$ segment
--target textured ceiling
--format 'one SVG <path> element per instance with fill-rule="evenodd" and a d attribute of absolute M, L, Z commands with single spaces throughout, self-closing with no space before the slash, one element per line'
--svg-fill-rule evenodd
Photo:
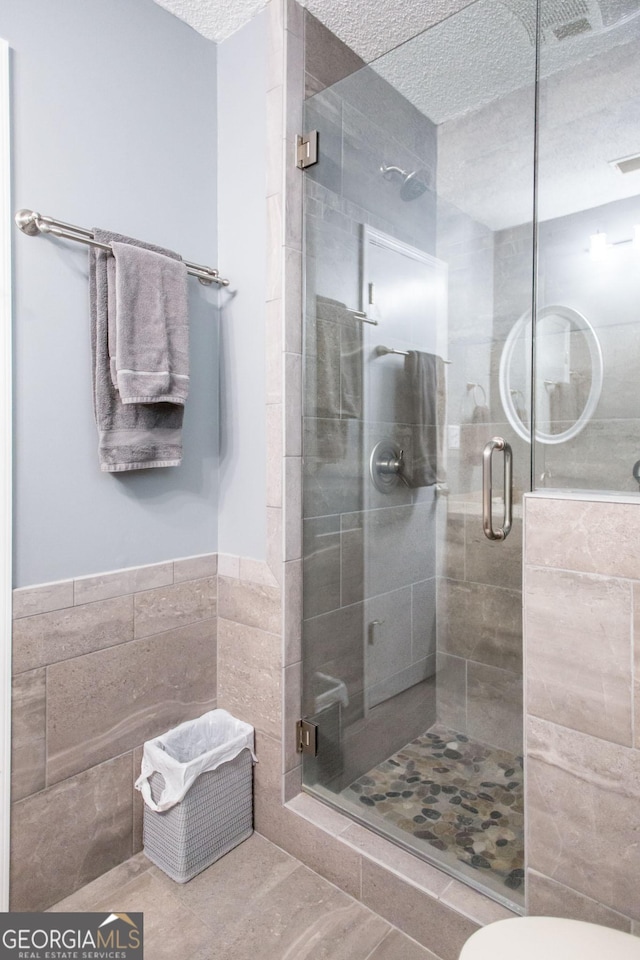
<path fill-rule="evenodd" d="M 640 196 L 640 171 L 623 176 L 609 165 L 611 160 L 640 152 L 640 130 L 637 120 L 640 97 L 640 40 L 616 48 L 568 71 L 554 73 L 543 85 L 538 148 L 538 219 L 544 222 L 615 201 Z M 524 87 L 477 111 L 445 123 L 438 127 L 438 195 L 494 231 L 532 221 L 534 139 L 532 89 Z"/>
<path fill-rule="evenodd" d="M 304 6 L 358 54 L 366 62 L 370 62 L 425 30 L 475 2 L 470 0 L 405 0 L 401 3 L 390 3 L 386 0 L 300 0 Z"/>
<path fill-rule="evenodd" d="M 530 41 L 526 27 L 507 7 L 495 0 L 479 0 L 446 21 L 397 48 L 372 65 L 376 71 L 436 124 L 478 109 L 525 85 L 533 83 L 535 78 L 535 50 Z"/>
<path fill-rule="evenodd" d="M 529 21 L 535 10 L 535 0 L 476 0 L 462 11 L 390 52 L 371 66 L 436 124 L 472 112 L 534 82 L 536 65 Z M 540 76 L 547 77 L 568 70 L 640 36 L 640 0 L 634 0 L 637 15 L 618 29 L 602 30 L 593 17 L 593 30 L 559 41 L 545 41 L 540 48 Z M 564 23 L 555 6 L 557 24 Z M 613 75 L 606 80 L 615 83 L 617 78 Z"/>
<path fill-rule="evenodd" d="M 208 0 L 154 0 L 158 4 L 177 17 L 187 23 L 207 39 L 218 42 L 224 40 L 247 22 L 266 5 L 266 0 Z"/>
<path fill-rule="evenodd" d="M 544 221 L 640 194 L 640 172 L 623 175 L 611 167 L 608 161 L 640 152 L 640 127 L 637 120 L 640 97 L 640 17 L 618 30 L 569 40 L 541 49 L 540 68 L 542 78 L 538 124 L 538 218 Z M 526 52 L 514 27 L 504 36 L 523 54 L 520 67 L 514 60 L 508 73 L 482 72 L 483 50 L 461 45 L 459 58 L 450 44 L 448 58 L 438 59 L 450 80 L 459 75 L 466 54 L 470 57 L 463 80 L 476 74 L 479 90 L 470 85 L 466 104 L 460 99 L 456 112 L 456 96 L 444 93 L 440 101 L 433 100 L 429 109 L 443 108 L 438 129 L 438 194 L 495 231 L 532 220 L 532 177 L 534 148 L 534 113 L 531 54 Z M 422 63 L 432 62 L 434 53 L 423 46 L 420 52 Z M 429 114 L 427 98 L 423 93 L 417 106 Z M 494 98 L 486 98 L 486 88 L 494 84 Z M 473 9 L 480 15 L 484 0 Z"/>
<path fill-rule="evenodd" d="M 420 32 L 470 4 L 475 0 L 405 0 L 400 4 L 392 4 L 384 0 L 301 0 L 302 4 L 365 60 L 369 62 Z M 267 0 L 155 0 L 159 5 L 189 24 L 198 32 L 209 39 L 218 42 L 228 37 L 250 19 L 266 5 Z"/>

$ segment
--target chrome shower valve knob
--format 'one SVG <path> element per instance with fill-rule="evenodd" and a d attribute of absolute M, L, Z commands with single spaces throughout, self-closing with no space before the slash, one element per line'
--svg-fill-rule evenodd
<path fill-rule="evenodd" d="M 383 439 L 374 446 L 370 458 L 370 476 L 373 483 L 378 490 L 383 493 L 390 493 L 397 485 L 400 480 L 408 486 L 408 481 L 404 474 L 404 450 L 399 448 L 394 442 L 388 439 Z"/>

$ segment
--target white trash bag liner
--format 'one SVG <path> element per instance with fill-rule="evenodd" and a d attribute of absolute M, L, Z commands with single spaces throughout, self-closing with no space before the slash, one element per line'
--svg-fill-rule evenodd
<path fill-rule="evenodd" d="M 255 763 L 254 742 L 254 731 L 252 726 L 235 718 L 224 709 L 215 709 L 194 720 L 185 722 L 168 732 L 152 740 L 145 742 L 140 776 L 135 784 L 149 807 L 156 812 L 164 812 L 182 801 L 191 786 L 200 774 L 214 770 L 222 764 L 234 759 L 244 749 L 248 748 Z M 164 787 L 157 803 L 152 798 L 149 779 L 155 771 L 164 777 Z"/>

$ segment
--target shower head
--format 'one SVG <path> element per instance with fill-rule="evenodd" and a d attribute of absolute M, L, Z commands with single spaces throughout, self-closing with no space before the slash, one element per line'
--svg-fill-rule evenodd
<path fill-rule="evenodd" d="M 418 198 L 427 190 L 426 173 L 423 169 L 408 172 L 399 167 L 382 164 L 380 171 L 386 180 L 392 180 L 395 176 L 402 177 L 402 182 L 400 188 L 400 196 L 403 201 L 410 201 Z"/>
<path fill-rule="evenodd" d="M 415 199 L 422 195 L 427 189 L 427 183 L 418 175 L 424 171 L 413 171 L 407 175 L 400 189 L 400 198 L 405 201 L 410 201 Z"/>

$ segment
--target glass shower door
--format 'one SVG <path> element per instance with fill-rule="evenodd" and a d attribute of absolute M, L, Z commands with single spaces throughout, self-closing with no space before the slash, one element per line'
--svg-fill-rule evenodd
<path fill-rule="evenodd" d="M 640 481 L 639 447 L 640 401 L 637 385 L 638 305 L 640 298 L 640 162 L 638 124 L 638 91 L 640 87 L 640 0 L 599 0 L 580 13 L 550 0 L 540 0 L 543 33 L 539 60 L 537 258 L 538 311 L 536 365 L 535 481 L 538 487 L 638 493 Z"/>
<path fill-rule="evenodd" d="M 319 163 L 305 171 L 305 312 L 303 705 L 305 714 L 317 727 L 317 754 L 303 757 L 304 788 L 395 842 L 495 897 L 520 906 L 523 893 L 521 550 L 522 495 L 530 484 L 531 446 L 510 423 L 500 394 L 506 342 L 531 362 L 531 335 L 513 330 L 519 317 L 532 308 L 532 256 L 535 48 L 522 15 L 526 0 L 513 5 L 480 1 L 306 101 L 305 128 L 319 130 Z M 483 450 L 497 436 L 512 450 L 514 473 L 509 492 L 503 489 L 503 453 L 494 452 L 491 524 L 502 528 L 506 492 L 513 493 L 513 523 L 506 539 L 488 540 L 483 530 Z M 530 423 L 528 388 L 513 376 L 506 390 L 522 424 Z M 495 64 L 495 29 L 511 55 Z"/>

